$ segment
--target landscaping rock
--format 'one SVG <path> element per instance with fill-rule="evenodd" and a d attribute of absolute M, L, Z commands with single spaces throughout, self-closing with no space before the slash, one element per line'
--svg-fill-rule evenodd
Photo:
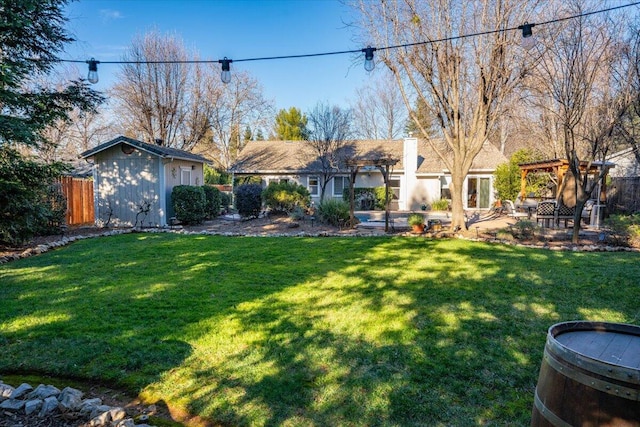
<path fill-rule="evenodd" d="M 15 388 L 7 384 L 1 383 L 0 384 L 0 402 L 4 400 L 9 398 L 9 396 L 13 393 L 14 389 Z"/>
<path fill-rule="evenodd" d="M 11 399 L 19 399 L 21 398 L 33 390 L 33 387 L 26 383 L 24 383 L 14 390 L 13 391 L 9 397 Z"/>
<path fill-rule="evenodd" d="M 35 390 L 29 393 L 26 397 L 29 399 L 45 399 L 51 396 L 58 396 L 61 392 L 57 387 L 50 385 L 46 385 L 40 384 Z"/>
<path fill-rule="evenodd" d="M 102 405 L 102 400 L 99 398 L 94 398 L 90 399 L 84 399 L 80 408 L 80 413 L 84 416 L 91 418 L 90 416 L 96 408 Z"/>
<path fill-rule="evenodd" d="M 93 419 L 106 412 L 108 412 L 112 409 L 110 406 L 106 405 L 99 405 L 95 407 L 94 408 L 89 415 L 89 419 Z"/>
<path fill-rule="evenodd" d="M 43 404 L 43 400 L 38 398 L 26 401 L 24 405 L 25 409 L 25 415 L 29 415 L 36 412 L 36 411 L 40 410 Z"/>
<path fill-rule="evenodd" d="M 40 417 L 44 417 L 54 412 L 58 407 L 58 400 L 55 396 L 51 396 L 43 400 L 43 404 L 38 415 Z"/>
<path fill-rule="evenodd" d="M 76 411 L 80 409 L 82 404 L 82 400 L 83 392 L 79 390 L 70 387 L 66 387 L 62 391 L 58 397 L 59 405 L 62 412 Z"/>
<path fill-rule="evenodd" d="M 24 406 L 26 401 L 17 399 L 10 398 L 10 399 L 5 400 L 1 403 L 0 404 L 0 409 L 5 409 L 9 411 L 17 411 L 21 410 Z"/>

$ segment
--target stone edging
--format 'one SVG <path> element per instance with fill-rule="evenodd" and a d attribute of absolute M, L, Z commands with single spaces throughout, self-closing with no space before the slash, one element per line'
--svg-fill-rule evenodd
<path fill-rule="evenodd" d="M 64 237 L 57 241 L 28 248 L 21 252 L 0 257 L 1 264 L 47 252 L 53 249 L 65 246 L 78 240 L 97 237 L 105 237 L 123 234 L 136 233 L 172 233 L 188 235 L 204 235 L 234 237 L 375 237 L 390 236 L 383 232 L 365 232 L 340 233 L 323 231 L 315 233 L 302 232 L 290 233 L 253 233 L 225 232 L 204 230 L 200 231 L 189 231 L 184 229 L 162 228 L 156 229 L 122 229 L 106 231 L 98 234 Z M 570 243 L 554 246 L 546 244 L 524 244 L 508 240 L 467 238 L 462 235 L 455 235 L 456 238 L 472 241 L 482 241 L 490 243 L 497 243 L 514 246 L 539 249 L 545 249 L 554 251 L 609 252 L 640 252 L 640 248 L 594 245 L 575 245 Z M 410 237 L 421 237 L 412 233 L 408 232 L 395 235 Z"/>

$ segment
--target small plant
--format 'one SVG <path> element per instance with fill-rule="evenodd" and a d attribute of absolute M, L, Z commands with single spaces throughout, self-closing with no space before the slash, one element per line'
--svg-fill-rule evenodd
<path fill-rule="evenodd" d="M 628 215 L 612 215 L 606 219 L 605 224 L 610 229 L 609 237 L 612 241 L 612 243 L 619 245 L 627 245 L 636 246 L 640 245 L 640 213 Z"/>
<path fill-rule="evenodd" d="M 335 226 L 341 226 L 349 221 L 350 217 L 350 208 L 348 203 L 341 200 L 329 199 L 322 202 L 318 207 L 317 212 L 320 220 L 325 223 Z"/>
<path fill-rule="evenodd" d="M 413 226 L 423 226 L 425 223 L 425 219 L 423 214 L 417 213 L 412 213 L 408 216 L 407 221 L 408 225 Z"/>
<path fill-rule="evenodd" d="M 537 228 L 536 224 L 531 221 L 526 220 L 522 220 L 515 223 L 511 228 L 513 237 L 519 239 L 525 239 L 534 237 L 536 228 Z"/>
<path fill-rule="evenodd" d="M 431 209 L 435 211 L 445 211 L 449 209 L 449 203 L 447 199 L 441 199 L 431 203 Z"/>
<path fill-rule="evenodd" d="M 302 207 L 298 206 L 297 206 L 293 208 L 293 210 L 289 213 L 289 217 L 294 220 L 299 221 L 303 220 L 305 216 L 305 211 Z"/>

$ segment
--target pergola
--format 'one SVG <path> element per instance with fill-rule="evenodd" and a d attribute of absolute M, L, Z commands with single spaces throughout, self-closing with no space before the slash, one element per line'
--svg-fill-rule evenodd
<path fill-rule="evenodd" d="M 349 186 L 350 194 L 350 223 L 353 225 L 355 221 L 354 212 L 355 208 L 354 193 L 355 180 L 358 172 L 361 167 L 377 167 L 382 174 L 385 185 L 385 232 L 389 232 L 389 180 L 391 168 L 398 163 L 398 159 L 388 158 L 379 158 L 377 159 L 349 159 L 345 162 L 347 167 L 349 168 L 350 176 Z"/>
<path fill-rule="evenodd" d="M 558 192 L 562 187 L 563 182 L 569 169 L 569 161 L 566 159 L 553 159 L 551 160 L 546 160 L 529 163 L 519 164 L 521 172 L 521 189 L 520 196 L 523 201 L 526 197 L 526 180 L 529 173 L 535 173 L 540 172 L 551 173 L 555 175 L 557 179 L 557 186 L 554 198 L 558 199 Z M 606 167 L 607 171 L 603 177 L 598 202 L 604 201 L 606 192 L 605 184 L 606 182 L 606 175 L 611 167 L 615 167 L 613 163 L 594 162 L 580 161 L 580 170 L 591 175 L 597 176 L 602 168 Z"/>

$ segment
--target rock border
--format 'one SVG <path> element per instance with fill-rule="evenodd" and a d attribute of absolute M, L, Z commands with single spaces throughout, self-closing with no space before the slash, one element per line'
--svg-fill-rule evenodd
<path fill-rule="evenodd" d="M 139 416 L 137 421 L 142 421 L 141 425 L 136 423 L 133 418 L 129 416 L 124 408 L 104 405 L 100 398 L 91 398 L 83 399 L 84 393 L 78 389 L 67 387 L 61 390 L 54 386 L 41 384 L 34 389 L 29 383 L 23 383 L 16 388 L 0 380 L 0 415 L 10 418 L 19 416 L 26 416 L 31 418 L 46 419 L 62 418 L 65 423 L 79 423 L 84 427 L 151 427 L 146 422 L 154 411 L 153 404 L 149 407 L 148 412 Z"/>

